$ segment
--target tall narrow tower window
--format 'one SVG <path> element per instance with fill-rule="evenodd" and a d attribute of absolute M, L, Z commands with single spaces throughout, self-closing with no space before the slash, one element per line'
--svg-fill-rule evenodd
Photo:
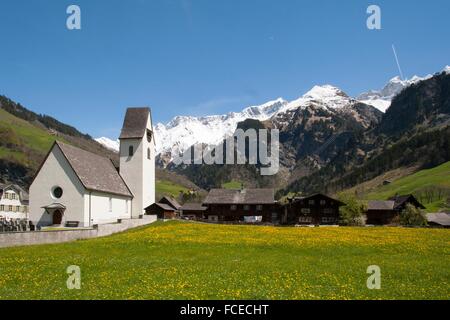
<path fill-rule="evenodd" d="M 134 147 L 133 146 L 129 146 L 129 155 L 130 157 L 133 156 L 134 152 Z"/>
<path fill-rule="evenodd" d="M 151 151 L 149 147 L 147 150 L 147 157 L 150 161 L 151 157 Z"/>
<path fill-rule="evenodd" d="M 151 142 L 152 138 L 152 131 L 148 129 L 147 130 L 147 141 L 150 142 Z"/>

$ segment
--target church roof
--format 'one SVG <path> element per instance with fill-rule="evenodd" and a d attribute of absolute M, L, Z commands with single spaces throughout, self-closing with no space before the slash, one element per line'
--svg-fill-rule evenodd
<path fill-rule="evenodd" d="M 60 149 L 85 188 L 89 190 L 102 192 L 132 197 L 133 196 L 126 184 L 114 166 L 110 159 L 58 141 L 55 143 Z"/>
<path fill-rule="evenodd" d="M 150 114 L 150 110 L 147 106 L 143 108 L 129 108 L 127 109 L 122 129 L 119 139 L 123 139 L 142 138 L 145 134 L 147 127 L 147 121 Z"/>

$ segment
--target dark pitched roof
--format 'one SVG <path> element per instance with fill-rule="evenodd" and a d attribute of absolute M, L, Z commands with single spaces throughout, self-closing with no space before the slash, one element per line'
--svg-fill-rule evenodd
<path fill-rule="evenodd" d="M 181 207 L 181 206 L 177 201 L 177 200 L 173 198 L 168 196 L 164 196 L 159 202 L 160 203 L 164 203 L 165 201 L 168 205 L 172 206 L 175 210 L 179 210 Z"/>
<path fill-rule="evenodd" d="M 142 138 L 146 131 L 147 125 L 147 121 L 150 114 L 150 110 L 147 106 L 143 108 L 129 108 L 127 109 L 121 133 L 119 139 Z"/>
<path fill-rule="evenodd" d="M 203 203 L 206 204 L 271 204 L 275 203 L 274 196 L 274 189 L 245 189 L 241 190 L 219 189 L 211 189 L 211 190 L 205 199 Z"/>
<path fill-rule="evenodd" d="M 388 199 L 395 202 L 394 207 L 395 209 L 403 205 L 407 202 L 414 204 L 417 207 L 422 209 L 426 209 L 425 208 L 412 194 L 408 194 L 406 195 L 397 195 L 390 198 Z"/>
<path fill-rule="evenodd" d="M 86 189 L 96 191 L 132 197 L 132 194 L 122 178 L 117 171 L 110 159 L 92 153 L 70 145 L 59 142 L 54 143 L 59 147 L 77 176 Z"/>
<path fill-rule="evenodd" d="M 151 209 L 151 208 L 156 206 L 164 210 L 169 211 L 175 211 L 170 205 L 162 203 L 154 203 L 151 205 L 144 209 L 147 210 Z"/>
<path fill-rule="evenodd" d="M 443 213 L 431 213 L 427 214 L 427 220 L 429 223 L 433 223 L 444 226 L 450 226 L 450 214 L 442 212 Z"/>
<path fill-rule="evenodd" d="M 182 211 L 204 211 L 208 208 L 199 203 L 185 203 L 181 208 Z"/>
<path fill-rule="evenodd" d="M 395 202 L 390 200 L 389 201 L 373 200 L 368 202 L 367 210 L 393 210 Z"/>

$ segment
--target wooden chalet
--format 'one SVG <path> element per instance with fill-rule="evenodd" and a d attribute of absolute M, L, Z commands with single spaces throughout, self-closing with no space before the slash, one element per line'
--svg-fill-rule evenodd
<path fill-rule="evenodd" d="M 158 202 L 151 205 L 145 209 L 146 215 L 157 215 L 157 219 L 176 219 L 179 215 L 179 210 L 181 206 L 175 199 L 167 196 L 163 196 Z"/>
<path fill-rule="evenodd" d="M 162 203 L 154 203 L 146 208 L 145 209 L 145 214 L 148 215 L 156 215 L 158 219 L 174 219 L 178 217 L 177 213 L 174 208 L 169 205 Z"/>
<path fill-rule="evenodd" d="M 201 203 L 185 203 L 180 209 L 180 214 L 182 218 L 185 218 L 191 220 L 201 220 L 205 219 L 205 213 L 207 209 L 207 207 L 202 205 Z"/>
<path fill-rule="evenodd" d="M 345 205 L 345 204 L 338 200 L 322 194 L 315 194 L 307 197 L 297 197 L 289 200 L 282 210 L 281 223 L 284 224 L 317 225 L 336 225 L 339 221 L 339 207 Z"/>
<path fill-rule="evenodd" d="M 166 204 L 172 207 L 175 211 L 179 211 L 182 206 L 178 202 L 177 200 L 173 198 L 168 196 L 164 196 L 157 202 L 160 203 Z"/>
<path fill-rule="evenodd" d="M 422 209 L 426 209 L 413 195 L 409 194 L 408 195 L 394 196 L 385 201 L 375 200 L 368 202 L 368 206 L 366 214 L 366 224 L 373 225 L 384 225 L 399 224 L 399 219 L 400 213 L 405 209 L 407 204 L 411 204 L 417 208 Z"/>
<path fill-rule="evenodd" d="M 212 189 L 203 202 L 203 205 L 207 207 L 204 217 L 210 221 L 221 221 L 264 222 L 274 223 L 278 221 L 278 205 L 274 198 L 274 189 L 243 189 L 239 190 L 221 189 Z"/>

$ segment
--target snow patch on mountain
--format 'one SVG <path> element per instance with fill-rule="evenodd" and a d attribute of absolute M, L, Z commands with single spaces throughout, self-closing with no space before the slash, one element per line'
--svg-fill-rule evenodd
<path fill-rule="evenodd" d="M 119 149 L 120 143 L 118 139 L 117 140 L 113 140 L 106 137 L 101 137 L 99 138 L 94 139 L 108 149 L 113 150 L 111 151 L 119 152 Z"/>

